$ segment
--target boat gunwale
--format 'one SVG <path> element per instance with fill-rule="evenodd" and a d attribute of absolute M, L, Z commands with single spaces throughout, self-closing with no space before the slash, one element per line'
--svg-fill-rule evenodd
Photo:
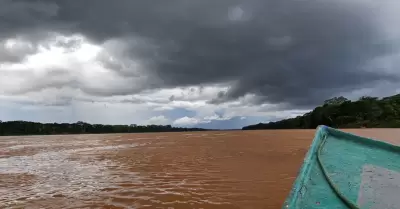
<path fill-rule="evenodd" d="M 395 145 L 387 142 L 372 138 L 359 136 L 355 134 L 350 133 L 335 129 L 324 125 L 321 125 L 317 127 L 315 135 L 313 140 L 300 168 L 291 190 L 283 205 L 283 209 L 293 208 L 294 209 L 299 195 L 301 195 L 301 190 L 303 186 L 307 183 L 309 174 L 311 169 L 312 163 L 316 157 L 316 154 L 319 146 L 323 139 L 327 135 L 331 135 L 335 136 L 349 140 L 359 143 L 365 144 L 368 146 L 372 146 L 387 150 L 391 152 L 398 153 L 400 154 L 400 146 Z"/>

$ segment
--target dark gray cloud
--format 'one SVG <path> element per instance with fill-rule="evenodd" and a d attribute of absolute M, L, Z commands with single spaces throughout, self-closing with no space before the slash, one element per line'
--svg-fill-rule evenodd
<path fill-rule="evenodd" d="M 0 18 L 0 38 L 6 36 L 14 36 L 16 32 L 19 33 L 30 33 L 39 31 L 43 28 L 58 28 L 57 24 L 52 24 L 52 19 L 57 15 L 58 11 L 58 6 L 54 2 L 32 1 L 8 0 L 0 0 Z"/>
<path fill-rule="evenodd" d="M 236 99 L 248 93 L 257 94 L 256 102 L 287 103 L 295 106 L 304 105 L 314 105 L 335 94 L 365 87 L 369 87 L 380 81 L 399 82 L 399 76 L 386 74 L 378 70 L 364 70 L 371 59 L 397 52 L 397 45 L 393 45 L 393 40 L 386 40 L 377 17 L 378 10 L 367 1 L 335 0 L 328 1 L 316 0 L 223 0 L 219 1 L 207 0 L 198 1 L 190 0 L 151 1 L 125 0 L 112 1 L 106 0 L 92 0 L 70 1 L 61 0 L 25 1 L 3 1 L 0 13 L 7 18 L 0 20 L 0 33 L 14 31 L 57 30 L 66 33 L 82 33 L 93 41 L 101 43 L 112 38 L 120 38 L 127 41 L 127 51 L 123 56 L 140 61 L 149 80 L 142 88 L 157 88 L 196 85 L 203 85 L 226 82 L 231 84 L 231 88 L 226 92 L 220 92 L 212 102 L 219 103 Z M 103 57 L 99 60 L 125 77 L 138 77 L 137 72 L 122 64 Z"/>

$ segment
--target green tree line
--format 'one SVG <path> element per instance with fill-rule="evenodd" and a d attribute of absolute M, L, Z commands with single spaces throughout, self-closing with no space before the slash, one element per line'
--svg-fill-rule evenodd
<path fill-rule="evenodd" d="M 205 129 L 195 128 L 187 128 L 173 127 L 170 125 L 113 125 L 91 124 L 80 121 L 76 123 L 43 123 L 23 121 L 10 121 L 4 122 L 0 121 L 0 135 L 41 135 L 64 134 L 90 134 L 113 133 L 133 133 L 156 132 L 171 132 L 194 131 L 205 131 Z"/>
<path fill-rule="evenodd" d="M 244 127 L 241 129 L 245 130 L 266 129 L 313 129 L 320 125 L 325 125 L 336 128 L 359 128 L 363 127 L 370 128 L 400 128 L 400 94 L 398 94 L 393 96 L 380 99 L 376 97 L 371 97 L 365 96 L 356 101 L 351 101 L 343 97 L 336 97 L 325 101 L 323 105 L 317 107 L 312 111 L 300 116 L 275 122 L 265 123 L 261 123 Z"/>

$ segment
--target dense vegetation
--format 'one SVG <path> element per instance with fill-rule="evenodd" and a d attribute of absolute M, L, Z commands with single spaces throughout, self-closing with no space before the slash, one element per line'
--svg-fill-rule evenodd
<path fill-rule="evenodd" d="M 325 101 L 323 105 L 315 108 L 314 110 L 302 116 L 297 116 L 299 117 L 264 124 L 262 123 L 245 127 L 242 130 L 267 129 L 298 129 L 315 128 L 319 125 L 325 125 L 337 128 L 356 128 L 365 127 L 369 128 L 373 127 L 380 128 L 400 128 L 400 94 L 392 96 L 380 99 L 376 97 L 362 97 L 357 101 L 351 101 L 343 97 L 336 97 Z"/>
<path fill-rule="evenodd" d="M 112 133 L 127 133 L 150 132 L 168 132 L 191 131 L 203 131 L 206 129 L 192 128 L 182 128 L 172 127 L 169 125 L 161 126 L 163 125 L 149 125 L 145 126 L 131 125 L 112 125 L 90 124 L 82 122 L 72 123 L 74 124 L 64 123 L 43 123 L 20 121 L 15 121 L 1 122 L 0 120 L 0 135 L 39 135 L 62 134 L 89 134 Z"/>

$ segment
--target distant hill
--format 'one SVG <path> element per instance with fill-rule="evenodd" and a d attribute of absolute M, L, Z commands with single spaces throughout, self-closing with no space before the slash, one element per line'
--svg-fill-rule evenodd
<path fill-rule="evenodd" d="M 272 129 L 304 129 L 315 128 L 319 125 L 325 125 L 337 128 L 359 128 L 363 127 L 372 128 L 400 128 L 400 94 L 392 96 L 379 99 L 376 97 L 362 97 L 356 101 L 351 101 L 343 97 L 336 97 L 325 101 L 323 105 L 315 108 L 314 110 L 301 116 L 296 117 L 275 122 L 265 123 L 261 123 L 244 127 L 241 130 Z"/>
<path fill-rule="evenodd" d="M 10 121 L 4 122 L 0 121 L 0 135 L 40 135 L 63 134 L 89 134 L 112 133 L 132 133 L 155 132 L 171 132 L 194 131 L 206 131 L 206 129 L 194 128 L 187 128 L 173 127 L 170 125 L 148 125 L 144 126 L 138 125 L 113 125 L 91 124 L 80 121 L 76 123 L 43 123 L 23 121 Z"/>

